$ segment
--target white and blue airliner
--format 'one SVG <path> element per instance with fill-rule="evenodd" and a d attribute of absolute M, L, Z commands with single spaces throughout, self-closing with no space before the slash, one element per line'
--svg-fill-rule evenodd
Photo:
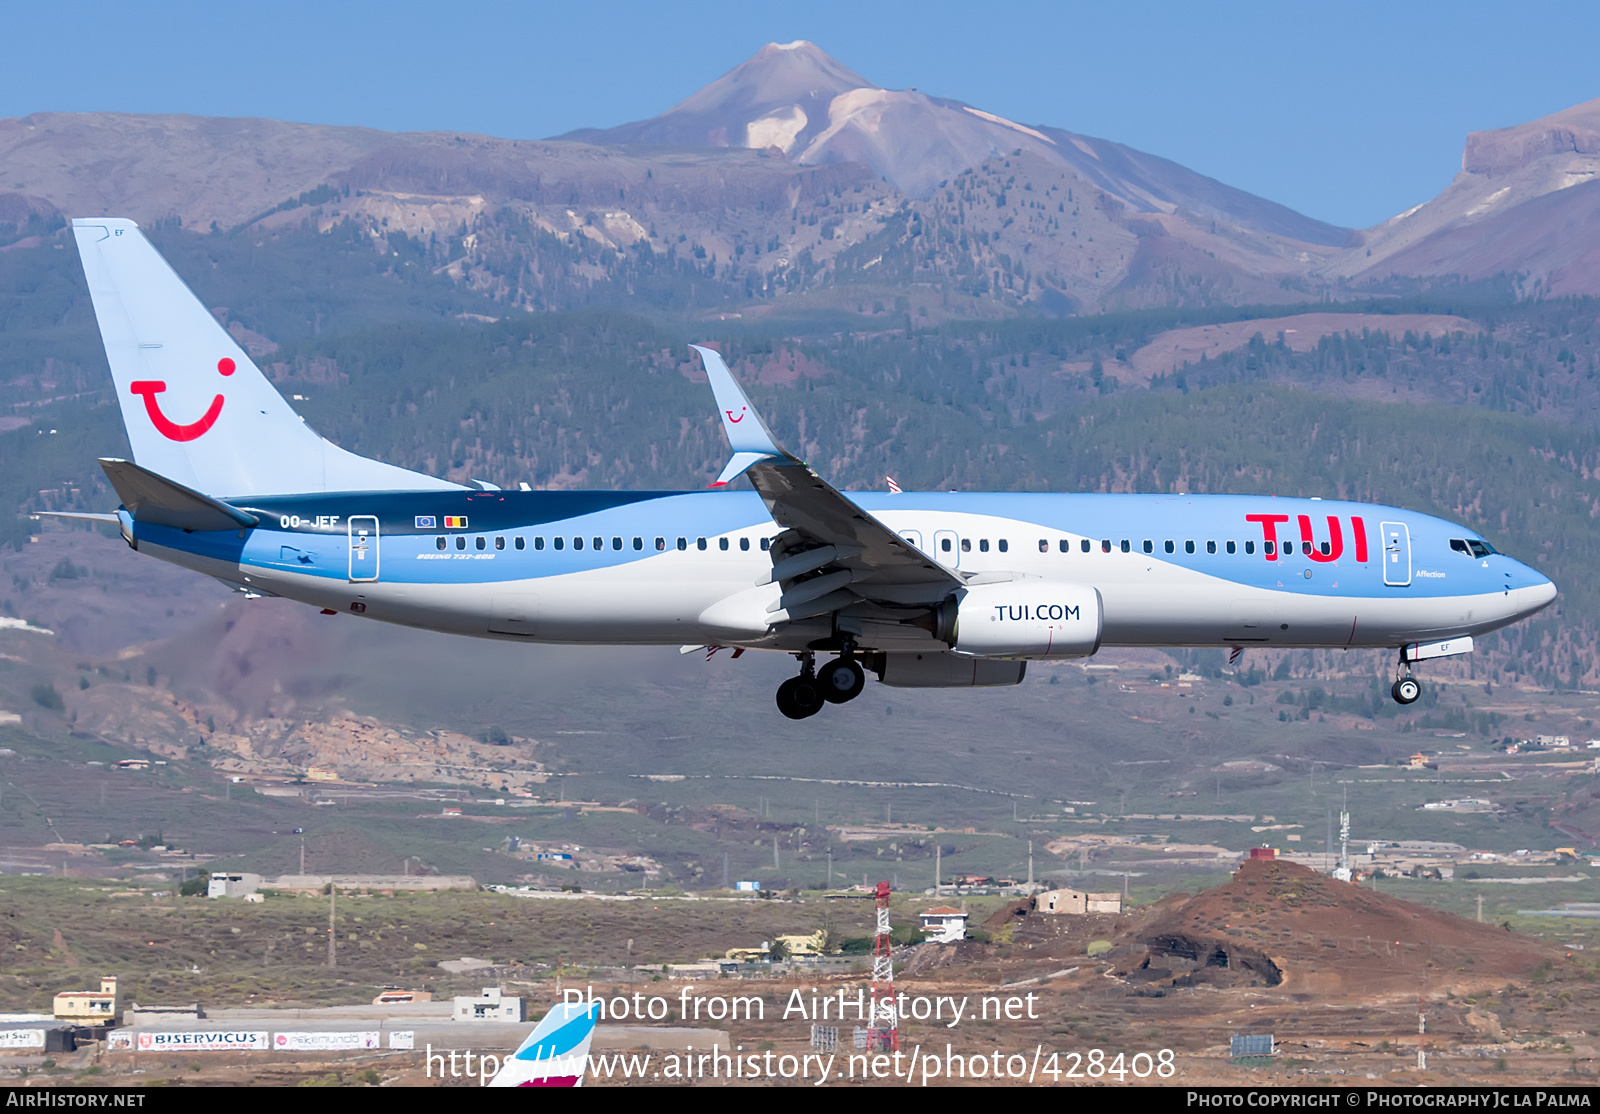
<path fill-rule="evenodd" d="M 712 491 L 505 491 L 483 481 L 462 485 L 349 453 L 307 426 L 129 219 L 77 218 L 73 226 L 134 458 L 100 461 L 122 504 L 116 514 L 74 516 L 115 523 L 135 550 L 215 577 L 249 594 L 283 596 L 338 613 L 481 638 L 568 644 L 718 646 L 793 654 L 800 671 L 777 689 L 778 709 L 795 720 L 857 696 L 870 669 L 882 684 L 912 688 L 1018 684 L 1030 659 L 1088 658 L 1104 646 L 1397 648 L 1394 699 L 1404 704 L 1419 698 L 1414 662 L 1471 651 L 1473 637 L 1531 616 L 1557 596 L 1550 579 L 1496 550 L 1472 529 L 1400 508 L 1328 500 L 1233 496 L 916 492 L 842 493 L 778 444 L 717 352 L 698 346 L 733 453 Z M 754 491 L 724 489 L 743 474 Z"/>

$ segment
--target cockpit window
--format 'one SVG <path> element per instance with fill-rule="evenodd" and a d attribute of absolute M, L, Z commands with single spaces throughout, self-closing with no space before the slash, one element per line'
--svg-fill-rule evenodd
<path fill-rule="evenodd" d="M 1451 549 L 1474 558 L 1482 558 L 1498 552 L 1488 543 L 1479 539 L 1459 539 L 1450 539 Z"/>

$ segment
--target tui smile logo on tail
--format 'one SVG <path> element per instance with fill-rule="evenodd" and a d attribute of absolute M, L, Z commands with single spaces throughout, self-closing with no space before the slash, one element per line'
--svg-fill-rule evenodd
<path fill-rule="evenodd" d="M 748 407 L 741 407 L 737 417 L 732 410 L 725 411 L 730 423 L 736 424 L 743 420 L 747 412 Z"/>
<path fill-rule="evenodd" d="M 185 442 L 197 439 L 209 431 L 219 417 L 225 401 L 223 395 L 217 394 L 201 418 L 194 422 L 182 425 L 174 422 L 163 413 L 155 396 L 168 388 L 166 382 L 161 380 L 142 380 L 131 383 L 130 392 L 142 396 L 148 416 L 158 432 L 170 440 L 177 442 Z M 236 363 L 230 358 L 224 357 L 217 362 L 217 372 L 224 377 L 231 376 L 236 369 Z"/>

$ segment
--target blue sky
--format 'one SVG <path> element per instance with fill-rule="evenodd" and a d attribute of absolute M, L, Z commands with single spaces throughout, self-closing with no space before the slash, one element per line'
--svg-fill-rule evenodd
<path fill-rule="evenodd" d="M 1457 171 L 1465 133 L 1518 123 L 1600 96 L 1594 45 L 1600 41 L 1600 5 L 1475 3 L 995 3 L 899 2 L 449 3 L 110 4 L 0 0 L 0 32 L 8 46 L 0 73 L 0 117 L 47 111 L 176 112 L 364 125 L 391 130 L 444 129 L 530 139 L 653 116 L 744 60 L 767 42 L 806 38 L 875 83 L 953 97 L 1022 122 L 1050 124 L 1127 143 L 1336 224 L 1367 226 L 1437 194 Z"/>

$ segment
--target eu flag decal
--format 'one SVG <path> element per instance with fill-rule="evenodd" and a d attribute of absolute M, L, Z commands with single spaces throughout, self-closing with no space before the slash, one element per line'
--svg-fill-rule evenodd
<path fill-rule="evenodd" d="M 420 515 L 415 517 L 415 527 L 419 529 L 436 529 L 436 517 L 431 515 L 423 516 Z"/>

